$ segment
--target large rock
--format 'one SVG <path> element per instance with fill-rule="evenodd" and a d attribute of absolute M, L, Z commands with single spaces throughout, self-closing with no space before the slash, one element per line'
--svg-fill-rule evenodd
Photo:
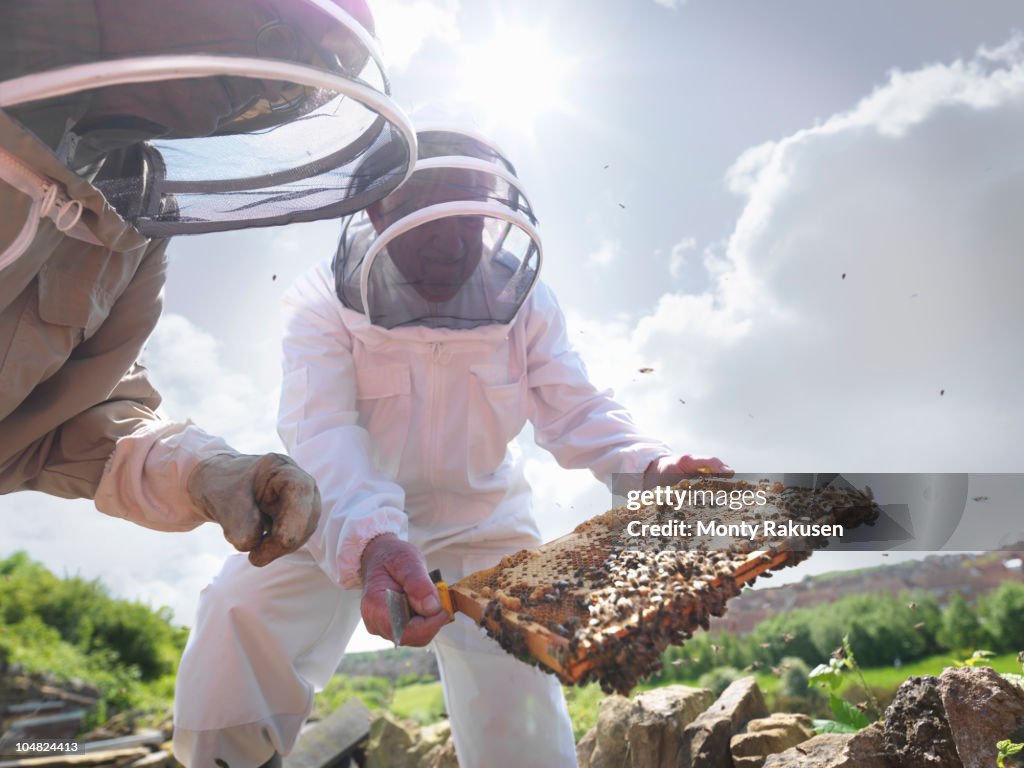
<path fill-rule="evenodd" d="M 597 744 L 597 731 L 596 726 L 587 731 L 576 745 L 577 763 L 577 768 L 588 768 L 591 766 L 592 756 Z"/>
<path fill-rule="evenodd" d="M 880 723 L 876 723 L 855 734 L 822 734 L 789 749 L 782 753 L 768 757 L 762 768 L 900 768 L 898 763 L 889 759 L 884 752 L 883 730 Z"/>
<path fill-rule="evenodd" d="M 170 751 L 162 750 L 158 750 L 129 764 L 129 768 L 177 768 L 179 764 Z"/>
<path fill-rule="evenodd" d="M 283 759 L 285 768 L 318 768 L 340 762 L 355 751 L 368 737 L 370 731 L 371 713 L 357 697 L 353 697 L 332 712 L 325 718 L 302 732 L 296 745 L 291 753 Z"/>
<path fill-rule="evenodd" d="M 444 720 L 425 726 L 419 730 L 415 743 L 412 749 L 419 759 L 421 765 L 426 765 L 433 761 L 435 755 L 440 753 L 442 749 L 451 739 L 451 727 L 448 720 Z"/>
<path fill-rule="evenodd" d="M 366 768 L 418 768 L 421 756 L 415 751 L 419 730 L 415 723 L 403 721 L 384 711 L 374 712 L 375 718 L 371 723 L 369 740 L 366 750 Z"/>
<path fill-rule="evenodd" d="M 997 753 L 996 742 L 1012 737 L 1016 741 L 1022 741 L 1020 729 L 1024 729 L 1024 689 L 1006 680 L 990 668 L 951 668 L 943 671 L 938 684 L 938 690 L 956 749 L 964 768 L 991 768 L 995 763 Z"/>
<path fill-rule="evenodd" d="M 449 738 L 446 742 L 433 748 L 420 763 L 422 768 L 458 768 L 458 764 L 453 741 Z"/>
<path fill-rule="evenodd" d="M 595 730 L 596 736 L 589 763 L 581 764 L 583 768 L 614 768 L 625 764 L 626 752 L 626 734 L 632 709 L 632 702 L 626 697 L 619 695 L 610 695 L 600 702 Z"/>
<path fill-rule="evenodd" d="M 627 740 L 629 744 L 629 765 L 638 768 L 674 768 L 678 765 L 682 748 L 682 730 L 699 716 L 711 699 L 711 694 L 703 689 L 695 689 L 682 686 L 671 686 L 640 693 L 634 700 L 634 713 L 627 732 Z"/>
<path fill-rule="evenodd" d="M 588 762 L 584 762 L 582 751 L 578 752 L 578 764 L 584 768 L 674 768 L 680 764 L 682 745 L 682 730 L 697 717 L 713 699 L 709 690 L 673 685 L 641 693 L 631 701 L 620 696 L 611 696 L 602 701 Z M 583 742 L 584 749 L 590 750 L 590 743 L 585 736 Z"/>
<path fill-rule="evenodd" d="M 733 765 L 730 750 L 730 740 L 749 720 L 764 717 L 768 714 L 762 694 L 753 677 L 746 677 L 735 681 L 727 688 L 708 710 L 686 727 L 683 733 L 680 765 L 686 768 L 728 768 Z"/>
<path fill-rule="evenodd" d="M 884 741 L 887 753 L 901 766 L 908 768 L 962 768 L 939 694 L 937 677 L 931 676 L 914 676 L 905 681 L 898 689 L 884 716 Z"/>
<path fill-rule="evenodd" d="M 745 731 L 734 736 L 730 741 L 730 751 L 733 761 L 734 768 L 761 768 L 769 755 L 780 753 L 815 736 L 811 720 L 806 714 L 778 713 L 765 718 L 751 720 L 747 725 Z"/>

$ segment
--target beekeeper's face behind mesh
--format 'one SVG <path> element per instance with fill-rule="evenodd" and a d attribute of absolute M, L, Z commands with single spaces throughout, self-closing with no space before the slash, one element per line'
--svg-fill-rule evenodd
<path fill-rule="evenodd" d="M 338 295 L 346 306 L 366 314 L 373 324 L 387 328 L 422 325 L 437 328 L 464 329 L 511 322 L 532 288 L 540 268 L 541 252 L 535 217 L 511 165 L 482 139 L 451 131 L 419 131 L 420 157 L 409 180 L 392 194 L 346 221 L 334 266 Z"/>
<path fill-rule="evenodd" d="M 55 152 L 65 166 L 94 184 L 121 216 L 146 235 L 159 236 L 305 221 L 347 215 L 384 196 L 409 175 L 416 138 L 407 117 L 388 97 L 388 84 L 372 33 L 372 21 L 364 0 L 97 0 L 88 4 L 41 0 L 6 7 L 0 34 L 0 107 Z M 356 188 L 352 183 L 353 169 L 383 147 L 398 159 L 391 168 Z"/>
<path fill-rule="evenodd" d="M 485 218 L 478 216 L 448 216 L 427 222 L 391 240 L 386 248 L 390 258 L 408 286 L 412 287 L 427 302 L 438 303 L 450 301 L 478 267 L 483 253 Z M 438 168 L 420 171 L 395 192 L 366 210 L 378 235 L 416 209 L 464 200 L 485 201 L 484 180 L 478 172 L 453 168 Z"/>

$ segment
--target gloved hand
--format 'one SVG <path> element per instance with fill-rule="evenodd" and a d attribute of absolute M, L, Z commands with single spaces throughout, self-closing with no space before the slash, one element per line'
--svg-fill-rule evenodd
<path fill-rule="evenodd" d="M 693 457 L 689 455 L 683 455 L 678 457 L 665 456 L 655 460 L 650 463 L 644 473 L 644 488 L 648 489 L 661 485 L 673 484 L 680 480 L 680 475 L 701 475 L 708 474 L 723 477 L 730 477 L 734 474 L 734 470 L 719 459 L 714 457 Z"/>
<path fill-rule="evenodd" d="M 296 550 L 303 545 L 316 529 L 321 510 L 320 496 L 314 480 L 287 456 L 272 453 L 261 456 L 232 453 L 221 453 L 200 462 L 191 473 L 187 482 L 188 494 L 199 509 L 212 521 L 221 525 L 226 539 L 240 551 L 249 551 L 249 561 L 256 566 L 264 566 L 280 556 Z"/>
<path fill-rule="evenodd" d="M 437 590 L 429 577 L 424 558 L 417 548 L 390 533 L 374 537 L 363 550 L 361 570 L 363 585 L 361 612 L 367 630 L 372 634 L 391 639 L 391 626 L 385 593 L 387 589 L 406 593 L 414 614 L 403 632 L 401 646 L 425 646 L 450 619 L 449 614 L 442 608 Z"/>

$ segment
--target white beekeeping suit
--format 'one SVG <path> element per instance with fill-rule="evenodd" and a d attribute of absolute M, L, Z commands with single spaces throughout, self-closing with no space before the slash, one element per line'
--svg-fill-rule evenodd
<path fill-rule="evenodd" d="M 533 214 L 507 161 L 480 139 L 453 131 L 418 131 L 420 157 L 410 181 L 375 207 L 347 222 L 336 259 L 320 263 L 294 285 L 285 298 L 284 375 L 278 429 L 293 458 L 316 478 L 325 504 L 320 526 L 304 550 L 257 571 L 234 557 L 203 595 L 199 618 L 181 666 L 176 703 L 176 755 L 189 765 L 213 765 L 218 757 L 236 768 L 291 749 L 315 688 L 328 681 L 360 616 L 360 558 L 368 542 L 388 532 L 409 540 L 449 581 L 496 563 L 503 555 L 541 543 L 521 462 L 510 444 L 529 419 L 537 439 L 564 467 L 588 468 L 606 484 L 614 473 L 640 473 L 671 452 L 663 443 L 640 434 L 624 409 L 592 384 L 568 341 L 564 319 L 551 291 L 537 280 L 541 251 Z M 460 766 L 575 766 L 574 739 L 558 680 L 507 655 L 466 617 L 460 616 L 433 639 Z M 435 264 L 406 264 L 410 247 L 430 262 L 432 221 L 461 227 L 453 238 L 481 244 L 476 250 L 450 245 Z"/>

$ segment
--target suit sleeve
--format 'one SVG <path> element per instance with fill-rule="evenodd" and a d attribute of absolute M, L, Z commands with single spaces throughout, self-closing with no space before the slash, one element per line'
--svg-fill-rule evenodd
<path fill-rule="evenodd" d="M 408 528 L 403 489 L 374 469 L 369 434 L 359 423 L 356 405 L 356 382 L 351 337 L 341 318 L 341 305 L 323 279 L 317 280 L 314 273 L 300 280 L 284 299 L 283 379 L 278 421 L 278 431 L 292 458 L 315 478 L 320 489 L 324 510 L 317 530 L 306 545 L 325 573 L 343 588 L 360 588 L 360 560 L 366 544 L 377 536 L 390 532 L 406 539 Z"/>
<path fill-rule="evenodd" d="M 208 519 L 186 493 L 187 478 L 198 463 L 209 456 L 233 451 L 222 439 L 210 435 L 188 422 L 169 421 L 155 413 L 161 399 L 145 368 L 136 361 L 162 312 L 166 240 L 150 244 L 134 272 L 93 333 L 77 345 L 54 373 L 38 384 L 3 422 L 4 438 L 22 446 L 0 466 L 0 491 L 34 490 L 66 498 L 93 498 L 99 511 L 159 531 L 189 531 Z M 39 334 L 73 332 L 75 326 L 47 323 L 38 315 L 63 310 L 101 294 L 109 284 L 100 279 L 83 285 L 75 278 L 51 276 L 39 292 L 34 283 L 28 288 L 30 301 L 37 302 L 36 291 L 58 307 L 44 310 L 28 308 L 21 322 L 39 321 Z M 30 349 L 18 363 L 29 376 L 45 361 L 33 359 Z M 107 270 L 123 267 L 128 260 L 114 257 L 107 264 Z M 94 248 L 70 243 L 73 248 Z"/>
<path fill-rule="evenodd" d="M 120 439 L 159 419 L 154 412 L 161 401 L 144 368 L 135 362 L 160 315 L 165 274 L 165 240 L 149 245 L 135 272 L 93 334 L 73 348 L 67 359 L 39 383 L 34 383 L 54 362 L 47 343 L 51 334 L 75 333 L 74 322 L 87 323 L 90 301 L 96 304 L 97 285 L 55 273 L 43 274 L 25 290 L 25 305 L 19 322 L 39 331 L 22 333 L 13 343 L 21 345 L 10 353 L 9 373 L 29 393 L 3 421 L 4 456 L 0 458 L 0 491 L 31 489 L 59 496 L 93 498 L 107 462 Z M 98 249 L 67 239 L 66 247 Z M 72 308 L 84 302 L 81 313 Z"/>
<path fill-rule="evenodd" d="M 611 390 L 599 390 L 590 382 L 583 362 L 569 344 L 565 320 L 554 296 L 546 286 L 538 284 L 527 307 L 527 357 L 530 400 L 530 417 L 538 444 L 551 453 L 564 468 L 589 468 L 598 480 L 610 487 L 613 473 L 643 473 L 652 460 L 672 454 L 672 450 L 662 442 L 641 432 L 626 409 L 615 401 Z"/>

